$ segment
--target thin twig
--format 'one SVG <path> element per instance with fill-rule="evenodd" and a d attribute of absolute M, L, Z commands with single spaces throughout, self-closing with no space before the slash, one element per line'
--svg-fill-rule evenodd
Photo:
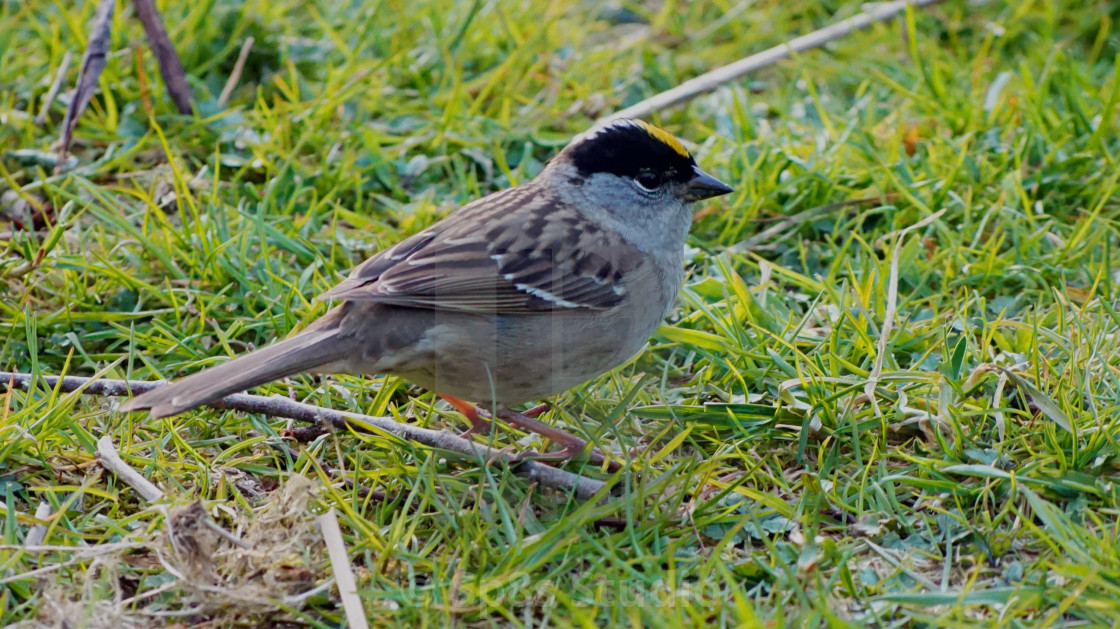
<path fill-rule="evenodd" d="M 35 123 L 42 126 L 47 120 L 49 110 L 57 95 L 65 78 L 72 56 L 71 51 L 67 50 L 64 55 L 57 70 L 52 83 L 42 102 L 39 114 L 35 117 Z"/>
<path fill-rule="evenodd" d="M 349 626 L 354 629 L 368 629 L 368 624 L 349 559 L 345 544 L 334 509 L 330 508 L 316 519 L 326 544 L 339 594 Z"/>
<path fill-rule="evenodd" d="M 109 436 L 103 436 L 98 440 L 97 459 L 104 468 L 114 473 L 123 481 L 130 486 L 147 502 L 157 502 L 164 497 L 164 493 L 125 462 L 121 458 Z"/>
<path fill-rule="evenodd" d="M 63 122 L 57 170 L 64 164 L 74 127 L 92 96 L 105 65 L 110 43 L 111 22 L 115 4 L 115 0 L 102 0 L 98 7 L 76 82 L 75 90 L 69 105 Z"/>
<path fill-rule="evenodd" d="M 28 547 L 21 549 L 31 552 L 71 552 L 75 555 L 68 560 L 43 566 L 30 571 L 11 575 L 0 578 L 0 586 L 19 581 L 31 580 L 48 573 L 61 570 L 84 561 L 112 553 L 116 553 L 128 550 L 146 548 L 150 545 L 146 542 L 141 543 L 126 542 L 122 543 L 110 543 L 93 546 L 61 546 L 57 545 Z M 0 551 L 20 549 L 20 547 L 12 545 L 0 545 Z"/>
<path fill-rule="evenodd" d="M 251 36 L 246 39 L 241 48 L 238 58 L 232 71 L 218 99 L 218 103 L 219 107 L 224 107 L 239 81 L 244 69 L 249 54 L 255 41 Z"/>
<path fill-rule="evenodd" d="M 246 394 L 234 394 L 214 403 L 214 407 L 318 423 L 329 423 L 336 428 L 374 434 L 383 432 L 430 447 L 446 450 L 476 461 L 498 460 L 510 464 L 515 473 L 543 486 L 572 493 L 582 499 L 590 499 L 608 487 L 605 482 L 585 477 L 529 460 L 519 460 L 516 455 L 464 439 L 450 433 L 401 423 L 389 418 L 343 412 L 298 402 L 282 397 L 269 397 Z M 41 376 L 41 382 L 66 394 L 82 388 L 84 394 L 120 397 L 146 392 L 164 384 L 160 382 L 108 379 L 95 379 L 73 376 Z M 31 374 L 0 372 L 0 387 L 10 382 L 15 387 L 27 389 L 35 379 Z"/>
<path fill-rule="evenodd" d="M 134 0 L 135 13 L 143 26 L 150 46 L 157 59 L 166 88 L 172 100 L 181 114 L 189 114 L 193 111 L 190 104 L 191 92 L 186 80 L 184 69 L 175 49 L 168 36 L 161 17 L 152 0 Z"/>
<path fill-rule="evenodd" d="M 97 460 L 104 468 L 115 473 L 123 481 L 130 486 L 148 502 L 157 502 L 164 498 L 164 493 L 121 459 L 117 450 L 108 436 L 102 436 L 98 441 Z M 201 503 L 195 503 L 199 505 L 202 524 L 223 538 L 241 548 L 249 548 L 244 542 L 212 521 L 201 507 Z"/>
<path fill-rule="evenodd" d="M 919 8 L 935 4 L 942 0 L 897 0 L 870 6 L 867 10 L 859 14 L 725 66 L 713 70 L 611 115 L 607 118 L 644 118 L 657 111 L 685 102 L 753 72 L 772 65 L 797 53 L 816 48 L 876 23 L 891 19 L 910 5 Z"/>
<path fill-rule="evenodd" d="M 70 552 L 77 553 L 84 558 L 91 558 L 105 554 L 145 548 L 149 546 L 149 542 L 119 542 L 94 545 L 85 545 L 85 541 L 80 541 L 78 545 L 42 545 L 31 547 L 9 544 L 0 544 L 0 551 L 7 551 L 28 550 L 36 552 Z"/>

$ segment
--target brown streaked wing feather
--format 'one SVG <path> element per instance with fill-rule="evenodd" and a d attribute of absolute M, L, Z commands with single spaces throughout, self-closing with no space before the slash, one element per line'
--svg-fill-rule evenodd
<path fill-rule="evenodd" d="M 367 285 L 378 280 L 382 274 L 412 254 L 431 243 L 439 235 L 433 228 L 416 234 L 393 246 L 374 255 L 353 269 L 347 278 L 318 297 L 322 299 L 351 299 L 347 296 L 351 291 L 360 290 Z"/>
<path fill-rule="evenodd" d="M 466 207 L 429 229 L 365 262 L 346 280 L 324 295 L 335 299 L 366 300 L 451 310 L 492 313 L 523 313 L 572 308 L 606 309 L 617 305 L 625 296 L 621 277 L 640 262 L 639 252 L 615 235 L 605 232 L 579 214 L 556 211 L 556 200 L 531 191 L 528 186 L 490 196 Z"/>

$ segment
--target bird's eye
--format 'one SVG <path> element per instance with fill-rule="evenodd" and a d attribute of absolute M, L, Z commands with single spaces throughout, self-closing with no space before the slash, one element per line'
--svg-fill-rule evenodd
<path fill-rule="evenodd" d="M 635 178 L 635 182 L 642 188 L 647 191 L 654 191 L 662 185 L 662 179 L 660 175 L 650 170 L 642 170 Z"/>

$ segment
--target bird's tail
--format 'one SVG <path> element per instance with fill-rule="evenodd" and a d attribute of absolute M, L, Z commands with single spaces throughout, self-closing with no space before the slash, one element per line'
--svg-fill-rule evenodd
<path fill-rule="evenodd" d="M 130 400 L 120 407 L 124 412 L 149 409 L 154 417 L 172 416 L 202 405 L 216 401 L 228 395 L 284 377 L 307 371 L 340 359 L 346 356 L 348 341 L 340 336 L 337 328 L 307 330 L 298 335 L 171 383 L 156 388 Z"/>

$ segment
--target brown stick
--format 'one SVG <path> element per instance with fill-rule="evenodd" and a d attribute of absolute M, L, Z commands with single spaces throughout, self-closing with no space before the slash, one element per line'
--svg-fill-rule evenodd
<path fill-rule="evenodd" d="M 908 4 L 918 8 L 936 4 L 942 0 L 897 0 L 873 5 L 866 11 L 790 41 L 708 72 L 685 82 L 680 85 L 613 114 L 606 118 L 644 118 L 657 111 L 685 102 L 753 72 L 772 65 L 791 56 L 795 52 L 801 52 L 819 47 L 875 23 L 891 19 L 904 10 Z"/>
<path fill-rule="evenodd" d="M 217 101 L 220 107 L 224 107 L 239 81 L 248 57 L 254 43 L 255 39 L 250 36 L 245 41 L 242 46 L 234 67 Z"/>
<path fill-rule="evenodd" d="M 98 7 L 93 23 L 76 82 L 75 90 L 63 121 L 58 163 L 56 172 L 65 164 L 65 159 L 76 123 L 92 96 L 105 65 L 110 43 L 111 22 L 115 4 L 113 0 L 102 0 Z"/>
<path fill-rule="evenodd" d="M 343 412 L 302 403 L 281 397 L 270 397 L 246 394 L 234 394 L 210 405 L 214 407 L 286 418 L 309 422 L 328 423 L 339 429 L 375 434 L 380 431 L 430 447 L 446 450 L 476 461 L 498 460 L 512 465 L 515 473 L 543 486 L 572 493 L 582 499 L 590 499 L 608 487 L 605 482 L 584 477 L 529 460 L 519 460 L 515 455 L 461 438 L 451 433 L 404 424 L 389 418 Z M 145 392 L 161 386 L 164 382 L 88 378 L 72 376 L 41 376 L 42 383 L 65 393 L 76 392 L 93 395 L 123 397 Z M 31 374 L 0 372 L 0 387 L 11 386 L 29 390 L 35 377 Z"/>
<path fill-rule="evenodd" d="M 136 13 L 144 28 L 150 46 L 157 59 L 164 82 L 168 92 L 181 114 L 193 113 L 190 103 L 191 92 L 186 80 L 183 67 L 175 49 L 168 36 L 161 17 L 152 0 L 133 0 Z"/>

